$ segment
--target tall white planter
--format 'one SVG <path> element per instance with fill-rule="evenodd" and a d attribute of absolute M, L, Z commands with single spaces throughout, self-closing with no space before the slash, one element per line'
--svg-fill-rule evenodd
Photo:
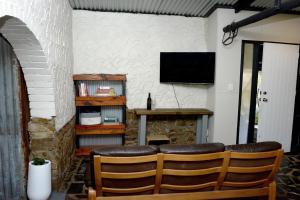
<path fill-rule="evenodd" d="M 47 200 L 49 197 L 51 193 L 51 161 L 47 160 L 46 161 L 47 163 L 43 165 L 32 165 L 33 161 L 29 162 L 27 192 L 28 198 L 31 200 Z"/>

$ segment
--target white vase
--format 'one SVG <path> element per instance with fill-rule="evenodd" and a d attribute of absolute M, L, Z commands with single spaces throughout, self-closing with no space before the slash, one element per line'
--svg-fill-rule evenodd
<path fill-rule="evenodd" d="M 51 193 L 51 162 L 48 160 L 46 160 L 47 163 L 43 165 L 32 165 L 33 161 L 29 162 L 27 192 L 28 198 L 31 200 L 47 200 L 49 197 Z"/>

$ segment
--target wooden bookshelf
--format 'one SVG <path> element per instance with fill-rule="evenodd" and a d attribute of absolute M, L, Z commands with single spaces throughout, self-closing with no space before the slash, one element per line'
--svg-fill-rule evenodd
<path fill-rule="evenodd" d="M 126 75 L 122 74 L 77 74 L 73 76 L 74 82 L 77 96 L 75 98 L 75 102 L 77 115 L 76 121 L 77 125 L 75 125 L 76 141 L 76 155 L 81 156 L 86 156 L 95 148 L 102 146 L 103 142 L 100 137 L 104 139 L 111 136 L 113 145 L 116 136 L 118 142 L 119 141 L 122 140 L 122 144 L 117 143 L 121 145 L 124 144 L 124 138 L 126 127 Z M 112 114 L 113 117 L 117 117 L 120 121 L 120 124 L 114 125 L 105 125 L 101 124 L 95 125 L 80 125 L 80 119 L 79 121 L 80 114 L 86 112 L 101 112 L 101 118 L 108 117 Z M 96 96 L 96 89 L 102 86 L 110 86 L 114 88 L 117 96 Z M 88 91 L 89 96 L 79 96 L 79 84 L 86 84 Z M 106 139 L 105 141 L 105 145 L 111 145 L 110 143 L 106 144 Z M 108 115 L 104 113 L 109 113 Z"/>

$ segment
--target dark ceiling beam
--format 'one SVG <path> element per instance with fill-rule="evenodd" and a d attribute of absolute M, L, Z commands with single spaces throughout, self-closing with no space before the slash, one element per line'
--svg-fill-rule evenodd
<path fill-rule="evenodd" d="M 223 28 L 223 30 L 225 33 L 235 31 L 239 28 L 256 22 L 275 15 L 282 12 L 287 11 L 300 6 L 300 0 L 292 0 L 284 3 L 280 3 L 280 0 L 275 2 L 279 2 L 279 3 L 275 3 L 274 7 L 267 9 L 259 13 L 253 15 L 249 17 L 244 19 L 237 22 L 232 22 L 234 23 L 230 24 Z"/>
<path fill-rule="evenodd" d="M 233 6 L 234 10 L 235 8 L 235 13 L 237 13 L 241 11 L 242 10 L 247 10 L 251 7 L 249 6 L 256 0 L 238 0 Z"/>

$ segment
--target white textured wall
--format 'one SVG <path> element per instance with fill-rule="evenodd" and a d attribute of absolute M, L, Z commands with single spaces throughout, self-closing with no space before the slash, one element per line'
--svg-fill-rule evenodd
<path fill-rule="evenodd" d="M 127 74 L 127 106 L 130 108 L 145 108 L 148 92 L 151 92 L 154 103 L 154 107 L 172 108 L 177 107 L 177 103 L 173 91 L 171 84 L 160 84 L 159 80 L 160 52 L 169 51 L 207 51 L 205 36 L 205 24 L 206 20 L 203 18 L 192 18 L 173 16 L 163 16 L 139 14 L 106 13 L 86 11 L 73 11 L 73 35 L 74 57 L 74 74 L 83 73 L 122 73 Z M 175 85 L 175 90 L 181 107 L 189 108 L 195 108 L 206 107 L 207 101 L 207 86 L 201 85 Z"/>
<path fill-rule="evenodd" d="M 216 52 L 217 48 L 217 42 L 218 40 L 217 33 L 218 28 L 217 23 L 217 16 L 216 12 L 214 12 L 208 17 L 206 25 L 206 38 L 208 51 Z M 210 87 L 209 85 L 207 96 L 207 108 L 213 111 L 215 110 L 215 85 L 211 85 Z M 214 125 L 214 115 L 213 115 L 209 117 L 209 134 L 208 141 L 211 142 L 213 141 Z M 218 62 L 216 58 L 216 66 Z M 217 81 L 215 78 L 215 82 Z M 217 58 L 217 54 L 216 57 Z"/>
<path fill-rule="evenodd" d="M 71 119 L 74 114 L 74 99 L 72 77 L 72 11 L 67 0 L 25 0 L 0 0 L 0 17 L 6 16 L 13 16 L 13 20 L 4 22 L 5 30 L 0 28 L 4 35 L 11 43 L 18 57 L 23 68 L 28 89 L 30 102 L 31 116 L 47 118 L 55 117 L 56 129 L 60 129 L 65 123 Z M 10 30 L 12 24 L 17 25 Z M 3 24 L 4 18 L 1 19 Z M 15 29 L 18 25 L 20 27 Z"/>
<path fill-rule="evenodd" d="M 217 17 L 209 22 L 213 25 L 217 24 L 217 46 L 216 51 L 217 55 L 216 60 L 216 73 L 215 92 L 213 95 L 215 100 L 214 113 L 214 131 L 212 140 L 225 143 L 226 144 L 231 144 L 236 143 L 237 125 L 240 75 L 241 51 L 241 44 L 242 40 L 251 40 L 268 41 L 281 42 L 300 43 L 300 39 L 299 35 L 300 29 L 300 16 L 284 15 L 278 15 L 244 27 L 239 30 L 239 33 L 232 44 L 228 46 L 223 46 L 221 42 L 223 34 L 222 28 L 231 23 L 245 18 L 256 13 L 254 12 L 243 11 L 237 14 L 236 15 L 232 9 L 217 9 L 215 13 Z M 232 90 L 230 89 L 230 85 L 233 85 Z"/>

